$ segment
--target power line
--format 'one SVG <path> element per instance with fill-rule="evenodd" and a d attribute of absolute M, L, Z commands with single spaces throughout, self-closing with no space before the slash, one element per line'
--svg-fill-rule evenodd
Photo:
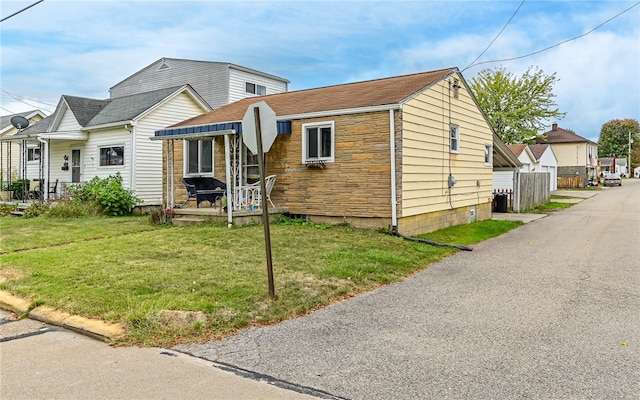
<path fill-rule="evenodd" d="M 516 60 L 532 56 L 543 52 L 559 46 L 565 43 L 576 40 L 585 36 L 592 33 L 603 26 L 608 23 L 629 11 L 640 4 L 640 2 L 636 2 L 635 4 L 619 13 L 587 32 L 572 38 L 564 40 L 558 43 L 543 49 L 521 56 L 511 58 L 494 60 L 481 62 L 480 63 L 472 64 L 465 68 L 465 70 L 473 66 L 475 66 L 490 63 L 510 61 Z"/>
<path fill-rule="evenodd" d="M 15 100 L 30 106 L 38 109 L 42 109 L 50 113 L 52 112 L 48 109 L 32 104 L 29 103 L 23 100 L 17 96 L 12 94 L 8 92 L 3 88 L 0 88 L 0 90 L 8 95 Z M 56 106 L 51 104 L 32 99 L 28 99 L 36 102 L 43 104 L 51 106 Z"/>
<path fill-rule="evenodd" d="M 461 72 L 463 72 L 474 64 L 478 59 L 482 57 L 482 56 L 499 37 L 509 24 L 518 12 L 526 0 L 522 0 L 522 1 L 518 7 L 500 31 L 484 50 L 482 52 L 478 57 L 471 62 L 468 66 L 464 68 Z"/>
<path fill-rule="evenodd" d="M 1 19 L 0 22 L 2 22 L 32 7 L 44 1 L 45 0 L 40 0 L 36 2 L 14 13 L 6 17 Z"/>

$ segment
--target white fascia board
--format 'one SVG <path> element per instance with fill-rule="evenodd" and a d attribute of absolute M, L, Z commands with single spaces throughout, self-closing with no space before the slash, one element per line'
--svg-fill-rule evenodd
<path fill-rule="evenodd" d="M 105 129 L 122 126 L 123 127 L 128 124 L 133 124 L 133 120 L 123 120 L 125 121 L 120 121 L 104 124 L 97 125 L 93 125 L 82 128 L 82 132 L 87 132 L 97 130 Z"/>
<path fill-rule="evenodd" d="M 375 106 L 355 108 L 321 111 L 308 113 L 276 116 L 277 121 L 292 120 L 296 120 L 308 118 L 329 117 L 334 116 L 373 112 L 382 111 L 397 110 L 401 109 L 401 104 L 389 104 L 387 105 Z"/>
<path fill-rule="evenodd" d="M 58 127 L 65 109 L 70 111 L 70 107 L 68 105 L 64 96 L 61 96 L 60 100 L 54 112 L 55 116 L 51 122 L 50 126 L 47 128 L 50 133 L 53 129 Z M 74 117 L 75 120 L 75 114 Z M 76 122 L 77 124 L 77 119 Z"/>
<path fill-rule="evenodd" d="M 74 140 L 83 141 L 88 139 L 88 133 L 81 131 L 71 131 L 67 132 L 54 132 L 42 133 L 37 136 L 41 139 L 60 140 Z"/>

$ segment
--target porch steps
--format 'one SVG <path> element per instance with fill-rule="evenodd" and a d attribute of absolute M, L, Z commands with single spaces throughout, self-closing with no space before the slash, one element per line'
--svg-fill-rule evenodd
<path fill-rule="evenodd" d="M 180 215 L 182 216 L 172 218 L 172 223 L 177 226 L 184 226 L 191 225 L 202 224 L 206 223 L 208 218 L 206 216 L 194 215 Z"/>

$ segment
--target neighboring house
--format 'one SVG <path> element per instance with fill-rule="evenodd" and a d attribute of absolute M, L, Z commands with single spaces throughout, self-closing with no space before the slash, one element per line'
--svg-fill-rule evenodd
<path fill-rule="evenodd" d="M 519 169 L 520 163 L 493 131 L 462 75 L 456 67 L 436 71 L 272 95 L 238 101 L 156 132 L 156 139 L 163 140 L 166 157 L 166 206 L 180 204 L 188 197 L 181 179 L 189 174 L 182 162 L 172 162 L 184 154 L 184 147 L 213 140 L 214 168 L 202 176 L 214 176 L 236 187 L 246 184 L 255 172 L 255 158 L 242 144 L 242 119 L 251 105 L 262 100 L 275 111 L 278 135 L 266 156 L 265 174 L 278 176 L 271 197 L 276 206 L 285 208 L 293 215 L 304 216 L 314 222 L 346 223 L 362 227 L 389 227 L 403 234 L 418 234 L 453 225 L 491 218 L 493 168 Z"/>
<path fill-rule="evenodd" d="M 25 130 L 22 137 L 29 140 L 29 146 L 40 147 L 48 157 L 42 167 L 29 169 L 27 176 L 33 179 L 44 179 L 48 182 L 59 181 L 58 192 L 70 183 L 85 182 L 96 176 L 103 178 L 120 171 L 125 188 L 131 188 L 142 201 L 144 207 L 156 206 L 162 203 L 162 144 L 149 140 L 154 131 L 236 100 L 259 95 L 286 92 L 289 83 L 286 79 L 229 63 L 162 58 L 111 87 L 109 99 L 91 99 L 72 96 L 62 96 L 55 113 L 42 123 Z M 211 169 L 211 157 L 207 155 L 207 145 L 200 143 L 181 156 L 186 168 L 195 165 L 198 173 Z"/>
<path fill-rule="evenodd" d="M 162 58 L 137 72 L 110 88 L 110 98 L 130 95 L 148 91 L 189 84 L 213 109 L 247 97 L 287 92 L 289 81 L 280 77 L 244 67 L 228 63 L 168 58 Z"/>
<path fill-rule="evenodd" d="M 557 174 L 559 178 L 566 177 L 578 177 L 583 178 L 584 183 L 597 176 L 597 163 L 598 145 L 595 143 L 570 131 L 560 128 L 554 123 L 551 130 L 543 134 L 544 138 L 535 139 L 537 144 L 550 144 L 558 162 L 558 167 Z"/>
<path fill-rule="evenodd" d="M 548 201 L 548 197 L 550 192 L 557 189 L 557 161 L 550 145 L 546 144 L 538 144 L 534 145 L 524 144 L 511 144 L 507 146 L 518 158 L 522 165 L 517 173 L 509 171 L 494 171 L 493 178 L 493 187 L 496 192 L 503 192 L 514 191 L 513 200 L 513 210 L 519 212 L 534 204 L 540 204 L 543 200 Z M 537 174 L 549 174 L 547 187 L 547 179 L 542 179 Z M 524 180 L 528 175 L 530 179 Z M 522 197 L 529 196 L 529 198 Z"/>
<path fill-rule="evenodd" d="M 46 117 L 40 110 L 34 110 L 0 117 L 0 187 L 4 187 L 9 182 L 21 178 L 26 167 L 30 167 L 37 166 L 40 158 L 39 147 L 36 145 L 26 148 L 27 152 L 25 156 L 21 150 L 19 142 L 7 140 L 19 132 L 11 123 L 11 118 L 15 116 L 19 116 L 27 119 L 31 126 Z"/>
<path fill-rule="evenodd" d="M 553 191 L 557 190 L 557 180 L 558 160 L 550 144 L 535 144 L 528 146 L 534 157 L 534 161 L 531 172 L 538 172 L 549 173 L 550 177 L 550 190 Z"/>
<path fill-rule="evenodd" d="M 518 172 L 532 172 L 533 166 L 536 162 L 536 160 L 530 148 L 527 144 L 508 144 L 507 147 L 509 148 L 522 164 Z M 512 171 L 494 171 L 493 176 L 493 189 L 499 191 L 510 190 L 514 190 L 514 182 L 517 178 Z"/>
<path fill-rule="evenodd" d="M 599 170 L 602 174 L 611 172 L 621 174 L 619 175 L 626 178 L 628 170 L 627 163 L 627 158 L 607 157 L 603 157 L 598 159 Z M 615 164 L 615 167 L 611 167 Z"/>
<path fill-rule="evenodd" d="M 31 179 L 43 179 L 49 183 L 59 181 L 58 192 L 68 184 L 88 181 L 96 176 L 102 179 L 119 172 L 123 178 L 123 186 L 132 189 L 143 202 L 143 206 L 161 205 L 162 200 L 162 145 L 150 140 L 155 130 L 169 123 L 180 121 L 185 114 L 198 115 L 211 109 L 206 102 L 188 85 L 164 89 L 111 99 L 101 100 L 63 95 L 52 115 L 19 133 L 14 138 L 41 144 L 42 171 L 28 171 Z"/>

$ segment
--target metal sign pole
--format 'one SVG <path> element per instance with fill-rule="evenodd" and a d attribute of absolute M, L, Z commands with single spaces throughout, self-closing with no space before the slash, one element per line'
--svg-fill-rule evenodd
<path fill-rule="evenodd" d="M 265 176 L 264 171 L 264 158 L 260 119 L 260 112 L 258 107 L 254 107 L 254 111 L 258 157 L 261 192 L 261 201 L 265 239 L 268 278 L 269 292 L 270 297 L 275 298 L 275 291 L 273 273 L 272 259 L 270 235 L 269 216 L 267 205 Z"/>

